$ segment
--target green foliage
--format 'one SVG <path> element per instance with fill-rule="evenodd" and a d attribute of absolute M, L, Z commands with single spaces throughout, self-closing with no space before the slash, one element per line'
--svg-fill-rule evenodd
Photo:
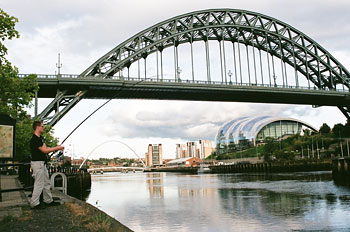
<path fill-rule="evenodd" d="M 341 136 L 342 132 L 343 134 L 344 129 L 344 125 L 340 123 L 336 124 L 335 124 L 332 130 L 332 133 L 336 136 Z"/>
<path fill-rule="evenodd" d="M 345 137 L 350 137 L 350 123 L 348 120 L 347 122 L 344 126 L 342 136 Z"/>
<path fill-rule="evenodd" d="M 44 129 L 44 132 L 42 133 L 43 139 L 44 137 L 45 142 L 48 147 L 52 147 L 57 146 L 58 142 L 58 138 L 57 138 L 53 136 L 54 130 L 51 126 L 47 126 L 47 124 Z"/>
<path fill-rule="evenodd" d="M 21 78 L 18 77 L 18 69 L 11 64 L 6 58 L 8 50 L 2 41 L 13 39 L 11 38 L 19 38 L 19 34 L 14 25 L 18 22 L 18 19 L 5 13 L 1 8 L 0 11 L 0 113 L 8 115 L 16 120 L 16 156 L 18 160 L 26 160 L 30 154 L 29 143 L 31 137 L 33 133 L 32 126 L 32 122 L 25 109 L 32 107 L 31 102 L 35 93 L 39 88 L 36 78 L 34 74 Z M 57 144 L 57 140 L 52 135 L 53 131 L 46 131 L 43 135 L 47 137 L 45 141 L 48 146 L 53 146 Z"/>
<path fill-rule="evenodd" d="M 304 131 L 304 135 L 309 136 L 311 135 L 311 131 L 309 129 L 305 129 Z"/>
<path fill-rule="evenodd" d="M 206 158 L 204 159 L 206 160 L 210 160 L 215 159 L 213 160 L 217 159 L 217 152 L 215 151 L 213 152 Z"/>
<path fill-rule="evenodd" d="M 12 67 L 10 63 L 6 63 L 5 65 L 0 65 L 0 112 L 8 115 L 17 120 L 22 120 L 26 117 L 27 113 L 25 110 L 26 107 L 32 107 L 31 102 L 34 96 L 34 92 L 38 90 L 38 85 L 36 79 L 36 75 L 30 75 L 23 78 L 19 78 L 17 68 Z"/>
<path fill-rule="evenodd" d="M 265 142 L 264 149 L 264 154 L 273 154 L 275 150 L 277 150 L 279 148 L 279 144 L 275 139 L 271 138 L 266 138 L 264 142 Z"/>
<path fill-rule="evenodd" d="M 292 152 L 286 149 L 287 150 L 278 150 L 274 152 L 274 157 L 275 155 L 276 160 L 281 161 L 290 161 L 295 160 L 295 154 L 292 150 Z"/>
<path fill-rule="evenodd" d="M 68 168 L 72 166 L 70 161 L 66 161 L 63 163 L 64 164 L 60 166 L 63 168 Z"/>
<path fill-rule="evenodd" d="M 6 39 L 19 38 L 19 34 L 17 30 L 15 30 L 15 25 L 18 21 L 19 20 L 15 17 L 9 15 L 1 9 L 0 10 L 0 64 L 1 66 L 8 62 L 5 57 L 6 54 L 7 56 L 7 49 L 2 41 L 5 41 Z"/>
<path fill-rule="evenodd" d="M 16 127 L 16 159 L 20 161 L 28 161 L 29 156 L 30 152 L 29 142 L 31 138 L 33 133 L 32 124 L 30 117 L 27 117 L 22 120 L 17 122 Z"/>
<path fill-rule="evenodd" d="M 8 115 L 17 120 L 22 120 L 26 117 L 26 113 L 24 108 L 29 106 L 34 94 L 38 89 L 38 86 L 35 75 L 30 75 L 24 78 L 18 78 L 18 69 L 12 66 L 10 62 L 5 57 L 8 51 L 3 42 L 3 41 L 19 37 L 19 34 L 17 30 L 15 30 L 15 25 L 18 19 L 5 13 L 1 8 L 0 10 L 0 112 Z"/>
<path fill-rule="evenodd" d="M 320 128 L 319 130 L 320 134 L 329 134 L 331 132 L 331 128 L 325 123 L 323 123 L 323 124 Z"/>

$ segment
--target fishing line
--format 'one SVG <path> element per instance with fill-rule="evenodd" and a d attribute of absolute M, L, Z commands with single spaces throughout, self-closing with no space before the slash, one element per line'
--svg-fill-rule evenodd
<path fill-rule="evenodd" d="M 120 87 L 120 91 L 115 95 L 100 106 L 91 113 L 82 121 L 65 137 L 61 144 L 63 144 L 78 128 L 87 120 L 94 114 L 104 106 L 112 100 L 118 97 L 123 91 L 122 87 Z M 133 84 L 132 84 L 130 88 L 131 88 L 140 83 L 148 79 L 146 78 L 144 79 L 139 81 Z M 63 152 L 61 151 L 59 151 L 58 155 L 57 153 L 57 158 L 63 155 Z M 50 158 L 56 153 L 55 151 L 54 153 L 50 155 Z M 123 84 L 124 86 L 124 83 Z"/>

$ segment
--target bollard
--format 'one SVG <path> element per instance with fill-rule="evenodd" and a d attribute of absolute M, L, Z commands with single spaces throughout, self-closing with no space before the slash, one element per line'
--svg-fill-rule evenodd
<path fill-rule="evenodd" d="M 67 194 L 67 178 L 65 174 L 60 172 L 56 172 L 58 173 L 54 173 L 51 177 L 51 186 L 53 189 L 62 190 L 63 193 L 66 194 Z M 55 187 L 55 180 L 56 176 L 58 176 L 59 174 L 62 178 L 62 187 Z"/>

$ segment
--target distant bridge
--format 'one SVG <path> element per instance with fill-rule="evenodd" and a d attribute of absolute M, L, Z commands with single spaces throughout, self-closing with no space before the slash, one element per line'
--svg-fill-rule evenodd
<path fill-rule="evenodd" d="M 97 173 L 102 171 L 105 172 L 120 172 L 137 171 L 144 171 L 145 168 L 139 167 L 101 167 L 97 168 L 90 168 L 86 170 L 91 173 L 97 172 Z"/>
<path fill-rule="evenodd" d="M 99 59 L 79 75 L 38 75 L 40 89 L 37 97 L 55 98 L 39 115 L 41 119 L 45 119 L 49 124 L 54 125 L 73 107 L 83 98 L 105 98 L 187 100 L 272 103 L 303 104 L 322 106 L 337 106 L 346 117 L 350 119 L 350 72 L 326 50 L 311 38 L 286 23 L 265 15 L 249 11 L 230 9 L 213 9 L 189 13 L 166 20 L 142 31 L 119 45 Z"/>

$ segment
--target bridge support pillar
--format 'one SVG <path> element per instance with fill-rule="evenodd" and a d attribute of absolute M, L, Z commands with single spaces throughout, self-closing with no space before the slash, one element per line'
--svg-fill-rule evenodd
<path fill-rule="evenodd" d="M 348 121 L 349 120 L 350 122 L 350 107 L 346 106 L 347 107 L 342 106 L 338 106 L 338 107 L 343 114 L 344 114 Z"/>
<path fill-rule="evenodd" d="M 39 116 L 41 120 L 48 120 L 47 124 L 51 125 L 52 126 L 56 124 L 65 114 L 77 104 L 87 91 L 78 91 L 76 94 L 72 95 L 67 94 L 66 91 L 60 92 L 62 91 L 58 91 L 56 97 L 42 112 Z M 50 116 L 53 112 L 54 116 Z M 64 107 L 61 109 L 60 111 L 60 107 Z"/>

